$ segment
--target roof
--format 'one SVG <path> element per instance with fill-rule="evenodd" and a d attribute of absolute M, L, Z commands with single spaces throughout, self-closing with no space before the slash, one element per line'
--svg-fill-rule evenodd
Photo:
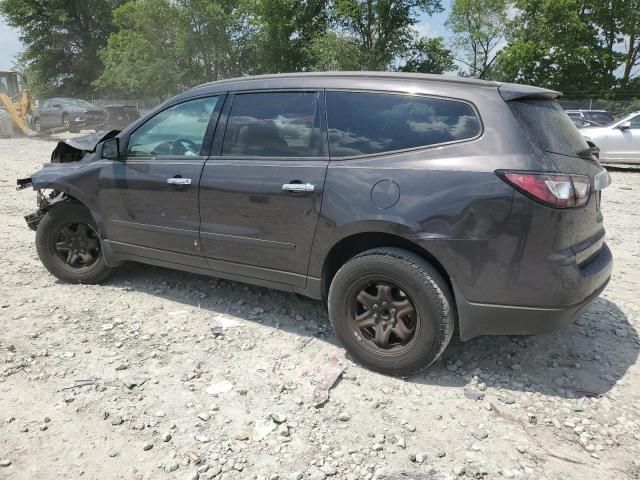
<path fill-rule="evenodd" d="M 397 83 L 405 83 L 414 85 L 423 82 L 442 87 L 449 86 L 467 88 L 498 88 L 505 101 L 521 98 L 560 98 L 561 93 L 551 90 L 525 85 L 498 82 L 465 77 L 442 75 L 396 72 L 378 72 L 358 71 L 356 72 L 301 72 L 239 77 L 221 80 L 203 84 L 195 87 L 190 91 L 197 91 L 201 89 L 223 90 L 228 85 L 230 90 L 256 89 L 285 88 L 333 88 L 337 86 L 344 87 L 343 81 L 350 80 L 354 83 L 354 88 L 366 86 L 373 86 L 378 87 L 378 81 L 382 90 Z"/>
<path fill-rule="evenodd" d="M 339 72 L 299 72 L 261 75 L 230 78 L 213 82 L 209 82 L 195 87 L 195 89 L 210 86 L 216 86 L 231 83 L 245 82 L 258 80 L 259 81 L 290 79 L 326 79 L 335 78 L 346 79 L 350 78 L 357 79 L 384 79 L 433 81 L 467 85 L 497 87 L 502 84 L 496 82 L 464 77 L 428 74 L 396 72 L 346 71 Z"/>

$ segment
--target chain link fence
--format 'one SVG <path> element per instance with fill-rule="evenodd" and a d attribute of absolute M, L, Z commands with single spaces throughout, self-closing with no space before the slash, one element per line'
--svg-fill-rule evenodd
<path fill-rule="evenodd" d="M 637 97 L 633 98 L 619 99 L 583 98 L 585 99 L 561 99 L 560 103 L 565 110 L 605 110 L 611 112 L 616 118 L 620 118 L 634 112 L 640 111 L 640 91 Z"/>

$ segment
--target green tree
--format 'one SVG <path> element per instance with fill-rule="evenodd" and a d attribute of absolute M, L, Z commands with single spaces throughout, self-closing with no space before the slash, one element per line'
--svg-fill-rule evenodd
<path fill-rule="evenodd" d="M 241 11 L 236 0 L 174 0 L 181 11 L 179 18 L 176 49 L 184 62 L 189 66 L 188 73 L 189 83 L 199 83 L 221 79 L 240 74 L 243 68 L 240 55 L 236 55 L 242 44 L 240 37 L 244 34 L 241 22 Z"/>
<path fill-rule="evenodd" d="M 413 38 L 413 31 L 411 27 L 417 23 L 417 13 L 424 13 L 430 15 L 443 9 L 440 0 L 334 0 L 333 11 L 333 20 L 341 33 L 351 38 L 360 49 L 360 61 L 363 69 L 372 70 L 384 70 L 392 67 L 393 62 L 397 57 L 405 55 L 410 49 Z"/>
<path fill-rule="evenodd" d="M 179 7 L 168 0 L 142 0 L 128 3 L 115 10 L 113 17 L 119 30 L 109 38 L 107 48 L 100 54 L 104 64 L 104 71 L 95 84 L 97 88 L 116 92 L 122 94 L 132 94 L 155 98 L 161 98 L 174 94 L 181 84 L 188 83 L 187 73 L 191 68 L 177 49 L 177 40 L 180 33 L 180 28 L 185 22 L 184 13 Z"/>
<path fill-rule="evenodd" d="M 329 0 L 309 0 L 302 2 L 298 0 L 248 0 L 245 5 L 245 12 L 250 28 L 242 31 L 246 42 L 247 54 L 252 54 L 252 63 L 246 66 L 254 73 L 273 73 L 299 71 L 308 69 L 313 59 L 312 45 L 316 38 L 321 37 L 327 30 L 329 22 L 328 12 Z"/>
<path fill-rule="evenodd" d="M 564 91 L 570 96 L 608 96 L 620 85 L 630 87 L 640 59 L 640 0 L 612 0 L 605 2 L 598 0 L 515 0 L 517 16 L 508 25 L 508 44 L 498 59 L 491 75 L 496 79 L 540 85 Z"/>
<path fill-rule="evenodd" d="M 97 88 L 121 93 L 157 98 L 164 98 L 186 88 L 202 83 L 241 74 L 245 71 L 242 61 L 240 37 L 240 18 L 236 2 L 229 0 L 139 0 L 127 3 L 114 11 L 114 21 L 119 30 L 110 36 L 106 49 L 101 54 L 105 67 L 103 73 L 95 84 Z"/>
<path fill-rule="evenodd" d="M 412 46 L 408 54 L 404 64 L 400 67 L 400 71 L 420 73 L 443 74 L 443 73 L 457 70 L 453 54 L 450 49 L 446 49 L 442 37 L 427 38 L 422 37 L 417 40 Z"/>
<path fill-rule="evenodd" d="M 317 71 L 355 71 L 363 69 L 365 62 L 363 58 L 360 46 L 352 37 L 335 31 L 329 31 L 324 34 L 313 39 L 309 50 L 310 54 L 310 60 L 312 65 L 311 69 Z"/>
<path fill-rule="evenodd" d="M 115 29 L 111 19 L 111 11 L 126 0 L 88 0 L 80 1 L 58 0 L 1 0 L 0 5 L 0 12 L 6 19 L 7 23 L 21 31 L 20 38 L 25 47 L 18 60 L 29 80 L 31 87 L 36 94 L 60 94 L 84 96 L 92 92 L 92 83 L 101 73 L 103 67 L 97 53 L 106 45 L 108 37 Z"/>
<path fill-rule="evenodd" d="M 640 0 L 622 0 L 623 5 L 622 10 L 620 26 L 620 32 L 624 54 L 622 62 L 623 68 L 620 84 L 624 88 L 629 88 L 635 76 L 636 81 L 640 72 Z"/>
<path fill-rule="evenodd" d="M 468 75 L 477 76 L 485 70 L 496 54 L 505 35 L 505 26 L 507 22 L 507 0 L 453 0 L 451 11 L 446 24 L 452 31 L 455 39 L 454 43 L 463 53 L 465 60 L 461 60 L 469 67 Z"/>

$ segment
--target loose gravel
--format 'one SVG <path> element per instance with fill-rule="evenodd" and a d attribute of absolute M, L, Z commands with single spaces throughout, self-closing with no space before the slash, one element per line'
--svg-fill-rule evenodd
<path fill-rule="evenodd" d="M 439 363 L 422 374 L 406 379 L 391 378 L 369 371 L 352 362 L 335 340 L 322 304 L 295 295 L 149 266 L 128 263 L 101 286 L 68 286 L 49 275 L 36 257 L 33 234 L 21 217 L 35 208 L 33 191 L 15 192 L 15 179 L 29 175 L 47 161 L 56 143 L 46 139 L 0 139 L 0 475 L 1 479 L 327 479 L 575 479 L 640 479 L 640 296 L 640 171 L 612 171 L 613 185 L 604 192 L 603 210 L 616 265 L 611 283 L 592 308 L 573 325 L 553 334 L 531 337 L 483 337 L 464 343 L 454 340 Z M 325 369 L 337 364 L 344 370 L 322 407 L 315 408 L 312 397 Z"/>

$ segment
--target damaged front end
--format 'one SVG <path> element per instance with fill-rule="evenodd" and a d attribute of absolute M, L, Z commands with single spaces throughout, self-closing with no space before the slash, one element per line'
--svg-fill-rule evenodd
<path fill-rule="evenodd" d="M 55 190 L 37 190 L 37 202 L 38 208 L 34 211 L 24 217 L 28 227 L 34 231 L 36 231 L 41 220 L 46 213 L 57 204 L 65 200 L 66 196 L 65 193 Z M 18 190 L 26 188 L 31 185 L 31 178 L 27 179 L 18 179 Z"/>
<path fill-rule="evenodd" d="M 37 210 L 25 216 L 26 224 L 35 231 L 44 215 L 58 203 L 74 198 L 62 190 L 69 188 L 69 182 L 78 170 L 74 165 L 79 168 L 95 160 L 94 154 L 97 145 L 101 142 L 117 135 L 120 131 L 111 131 L 109 132 L 97 132 L 88 136 L 60 141 L 52 153 L 51 162 L 43 166 L 44 168 L 30 177 L 17 180 L 17 190 L 32 188 L 37 191 Z M 63 183 L 63 187 L 55 186 Z"/>

